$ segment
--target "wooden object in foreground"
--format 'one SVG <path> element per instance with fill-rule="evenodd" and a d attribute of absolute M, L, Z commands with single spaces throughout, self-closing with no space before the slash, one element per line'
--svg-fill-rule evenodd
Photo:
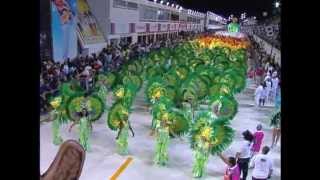
<path fill-rule="evenodd" d="M 78 180 L 80 177 L 85 159 L 85 152 L 83 148 L 77 141 L 73 140 L 68 140 L 63 143 L 60 147 L 59 151 L 54 160 L 46 172 L 42 175 L 41 174 L 40 180 Z"/>

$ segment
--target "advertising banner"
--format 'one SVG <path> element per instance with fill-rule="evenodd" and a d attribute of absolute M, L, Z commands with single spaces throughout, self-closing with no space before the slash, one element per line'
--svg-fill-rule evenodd
<path fill-rule="evenodd" d="M 51 27 L 52 31 L 52 35 L 53 57 L 54 61 L 59 61 L 61 62 L 69 58 L 71 59 L 77 57 L 77 36 L 76 29 L 77 9 L 77 5 L 76 0 L 51 0 L 51 21 L 52 25 Z"/>
<path fill-rule="evenodd" d="M 77 30 L 79 34 L 80 37 L 84 43 L 85 44 L 92 44 L 101 43 L 105 42 L 104 36 L 99 28 L 98 24 L 89 7 L 87 0 L 77 0 L 78 8 L 78 17 Z"/>

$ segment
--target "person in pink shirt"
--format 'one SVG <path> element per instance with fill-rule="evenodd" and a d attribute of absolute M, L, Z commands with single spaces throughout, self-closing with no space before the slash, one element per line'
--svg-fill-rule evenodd
<path fill-rule="evenodd" d="M 260 149 L 264 136 L 264 132 L 262 130 L 262 125 L 260 124 L 258 124 L 256 128 L 257 130 L 254 134 L 253 133 L 254 139 L 251 151 L 252 151 L 252 154 L 253 156 L 259 153 Z"/>
<path fill-rule="evenodd" d="M 226 163 L 228 167 L 226 169 L 224 177 L 224 180 L 240 180 L 240 173 L 241 175 L 240 171 L 239 166 L 237 163 L 236 158 L 232 157 L 227 158 L 221 154 L 218 154 L 219 157 Z"/>

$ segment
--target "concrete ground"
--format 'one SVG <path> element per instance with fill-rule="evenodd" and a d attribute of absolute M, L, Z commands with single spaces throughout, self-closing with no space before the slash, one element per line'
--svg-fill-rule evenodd
<path fill-rule="evenodd" d="M 136 99 L 130 118 L 131 123 L 135 132 L 135 138 L 129 137 L 129 153 L 133 160 L 124 172 L 120 175 L 119 180 L 187 180 L 192 179 L 192 172 L 193 156 L 188 142 L 188 138 L 178 139 L 172 139 L 169 148 L 169 163 L 167 167 L 158 167 L 153 164 L 153 160 L 155 144 L 155 138 L 149 136 L 151 121 L 151 116 L 145 107 L 143 90 L 141 90 Z M 91 141 L 92 151 L 87 153 L 85 162 L 80 180 L 100 180 L 109 178 L 125 160 L 128 156 L 121 156 L 116 153 L 115 142 L 116 132 L 110 130 L 107 126 L 105 121 L 107 116 L 107 112 L 101 119 L 93 124 L 93 131 L 91 137 Z M 271 129 L 269 126 L 269 118 L 273 107 L 269 103 L 266 107 L 260 108 L 254 107 L 253 96 L 255 86 L 249 83 L 247 89 L 243 92 L 236 96 L 239 103 L 239 107 L 237 115 L 232 121 L 231 126 L 236 130 L 236 135 L 232 144 L 224 153 L 226 155 L 234 156 L 239 147 L 239 143 L 241 139 L 241 133 L 246 130 L 254 131 L 257 124 L 262 123 L 265 134 L 263 145 L 271 146 Z M 45 172 L 53 160 L 57 152 L 59 147 L 52 144 L 51 122 L 42 122 L 40 128 L 40 168 L 41 174 Z M 201 179 L 221 180 L 226 166 L 217 156 L 210 156 L 207 168 L 207 176 Z M 274 164 L 274 173 L 271 179 L 276 180 L 280 180 L 280 144 L 269 152 Z M 76 125 L 70 133 L 67 130 L 70 124 L 61 127 L 61 133 L 64 140 L 71 139 L 78 140 L 77 127 Z M 251 179 L 251 170 L 249 170 L 249 174 L 247 179 Z M 107 104 L 111 105 L 110 101 Z"/>

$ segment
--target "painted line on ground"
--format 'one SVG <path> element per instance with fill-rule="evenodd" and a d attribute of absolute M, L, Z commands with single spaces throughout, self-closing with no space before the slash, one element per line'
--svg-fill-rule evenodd
<path fill-rule="evenodd" d="M 109 179 L 110 180 L 117 180 L 117 179 L 124 170 L 126 169 L 133 159 L 132 157 L 128 157 L 126 160 L 117 170 Z"/>

